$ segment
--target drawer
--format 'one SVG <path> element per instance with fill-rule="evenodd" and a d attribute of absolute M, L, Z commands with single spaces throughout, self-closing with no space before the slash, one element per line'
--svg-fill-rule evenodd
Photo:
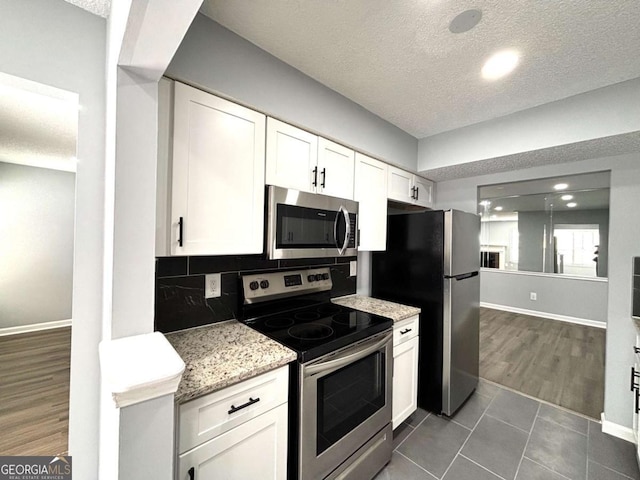
<path fill-rule="evenodd" d="M 407 341 L 419 335 L 419 314 L 409 318 L 401 321 L 394 324 L 393 331 L 393 345 L 395 346 Z"/>
<path fill-rule="evenodd" d="M 182 453 L 235 427 L 254 418 L 259 415 L 288 401 L 288 387 L 289 381 L 288 366 L 284 366 L 213 393 L 188 402 L 179 407 L 178 420 L 178 452 Z"/>

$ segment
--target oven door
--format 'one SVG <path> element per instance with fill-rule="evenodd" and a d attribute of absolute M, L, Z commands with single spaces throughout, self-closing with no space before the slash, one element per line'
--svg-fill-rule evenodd
<path fill-rule="evenodd" d="M 324 478 L 341 464 L 391 421 L 392 341 L 392 333 L 388 331 L 377 335 L 303 365 L 300 370 L 301 395 L 300 402 L 300 425 L 299 434 L 300 448 L 298 470 L 300 480 Z"/>
<path fill-rule="evenodd" d="M 304 258 L 346 256 L 357 255 L 357 217 L 358 203 L 353 201 L 277 187 L 269 185 L 268 192 L 267 244 L 267 252 L 270 259 Z"/>

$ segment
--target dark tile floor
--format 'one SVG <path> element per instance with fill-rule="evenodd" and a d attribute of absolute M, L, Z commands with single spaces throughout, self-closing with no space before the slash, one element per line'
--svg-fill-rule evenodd
<path fill-rule="evenodd" d="M 568 480 L 640 480 L 640 473 L 636 462 L 635 445 L 602 433 L 599 423 L 530 398 L 482 379 L 476 392 L 452 419 L 439 417 L 419 409 L 394 432 L 394 451 L 391 461 L 375 480 Z"/>

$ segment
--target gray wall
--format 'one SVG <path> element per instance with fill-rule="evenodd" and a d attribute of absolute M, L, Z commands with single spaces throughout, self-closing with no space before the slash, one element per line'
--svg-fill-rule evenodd
<path fill-rule="evenodd" d="M 477 186 L 483 185 L 569 174 L 600 171 L 607 169 L 612 170 L 610 201 L 608 286 L 607 297 L 607 326 L 605 380 L 605 415 L 607 420 L 625 427 L 632 427 L 633 399 L 628 390 L 628 378 L 629 368 L 633 363 L 633 349 L 636 332 L 631 320 L 632 272 L 632 257 L 640 255 L 640 209 L 635 207 L 640 204 L 640 153 L 630 154 L 526 169 L 439 183 L 437 193 L 438 208 L 451 207 L 475 212 L 477 200 Z M 589 290 L 580 285 L 583 280 L 569 280 L 575 282 L 573 288 L 562 290 L 564 296 L 572 296 L 574 305 L 586 306 L 596 312 L 602 305 L 602 299 L 583 293 Z M 492 277 L 483 276 L 482 280 L 484 292 L 497 290 L 501 287 L 492 283 Z M 539 300 L 535 309 L 552 313 L 561 313 L 554 311 L 555 306 Z M 514 283 L 529 276 L 506 273 Z M 499 303 L 509 305 L 513 300 L 504 297 Z M 522 285 L 522 291 L 527 291 L 528 285 Z"/>
<path fill-rule="evenodd" d="M 206 17 L 198 14 L 166 72 L 167 76 L 225 96 L 270 115 L 340 142 L 373 156 L 412 170 L 416 169 L 418 141 L 410 135 L 283 62 Z"/>
<path fill-rule="evenodd" d="M 0 236 L 3 240 L 3 253 L 0 257 L 0 329 L 71 319 L 75 180 L 74 173 L 0 162 L 0 216 L 3 220 L 0 224 Z"/>
<path fill-rule="evenodd" d="M 0 4 L 0 71 L 77 93 L 81 107 L 79 112 L 76 184 L 76 197 L 73 305 L 70 412 L 70 452 L 74 459 L 74 477 L 91 479 L 97 478 L 99 382 L 98 344 L 101 339 L 103 250 L 102 245 L 104 208 L 105 76 L 105 20 L 60 0 L 3 0 Z"/>
<path fill-rule="evenodd" d="M 547 227 L 546 234 L 551 236 L 549 212 L 541 211 L 520 211 L 518 215 L 519 247 L 519 259 L 518 270 L 532 272 L 543 272 L 543 244 L 545 232 L 545 224 Z M 608 258 L 609 212 L 604 209 L 596 210 L 554 211 L 553 218 L 553 224 L 597 224 L 599 228 L 600 239 L 599 252 L 598 277 L 607 277 Z M 547 272 L 553 272 L 553 249 L 547 249 L 547 261 L 545 266 Z"/>
<path fill-rule="evenodd" d="M 608 286 L 605 281 L 591 280 L 576 280 L 558 276 L 546 276 L 507 272 L 487 269 L 481 272 L 481 301 L 486 303 L 542 312 L 597 322 L 606 323 Z M 538 295 L 536 301 L 530 300 L 530 292 L 534 292 Z M 583 301 L 586 297 L 590 301 Z"/>
<path fill-rule="evenodd" d="M 493 159 L 509 155 L 632 132 L 640 130 L 640 115 L 636 115 L 640 108 L 640 78 L 630 80 L 591 91 L 487 121 L 421 139 L 419 143 L 418 167 L 420 171 L 472 162 L 485 159 Z"/>

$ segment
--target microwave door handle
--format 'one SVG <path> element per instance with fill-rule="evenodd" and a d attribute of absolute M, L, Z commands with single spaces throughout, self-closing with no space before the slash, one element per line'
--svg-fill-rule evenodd
<path fill-rule="evenodd" d="M 348 245 L 350 237 L 350 220 L 349 213 L 344 206 L 340 206 L 339 210 L 338 210 L 334 224 L 334 239 L 339 255 L 343 255 Z M 344 219 L 345 223 L 345 238 L 342 246 L 338 246 L 337 232 L 337 228 L 338 220 L 341 215 Z"/>

